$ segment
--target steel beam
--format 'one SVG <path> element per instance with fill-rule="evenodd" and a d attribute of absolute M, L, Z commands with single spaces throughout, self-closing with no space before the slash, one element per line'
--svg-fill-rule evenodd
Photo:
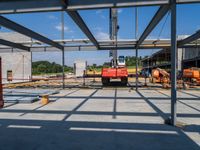
<path fill-rule="evenodd" d="M 200 30 L 198 31 L 194 34 L 182 40 L 178 41 L 177 45 L 178 43 L 178 47 L 180 47 L 186 44 L 188 44 L 194 41 L 199 39 L 200 37 Z"/>
<path fill-rule="evenodd" d="M 171 0 L 171 123 L 174 127 L 176 124 L 176 118 L 177 96 L 177 81 L 176 77 L 177 63 L 177 45 L 176 32 L 177 34 L 176 27 L 176 5 L 175 0 Z"/>
<path fill-rule="evenodd" d="M 54 11 L 60 11 L 64 8 L 63 7 L 60 0 L 1 0 L 0 3 L 0 14 L 6 14 L 23 13 L 39 12 Z"/>
<path fill-rule="evenodd" d="M 67 45 L 64 45 L 65 51 L 95 51 L 97 50 L 95 46 L 88 40 L 84 39 L 76 39 L 74 40 L 54 40 L 59 43 L 64 43 Z M 150 49 L 163 49 L 170 48 L 171 46 L 171 40 L 169 39 L 162 39 L 155 43 L 155 40 L 147 39 L 140 45 L 138 50 L 143 49 L 149 50 Z M 17 44 L 28 45 L 33 45 L 30 47 L 30 51 L 38 52 L 47 51 L 60 51 L 59 49 L 55 49 L 54 47 L 43 44 L 44 43 L 36 44 L 39 42 L 35 41 L 21 41 L 21 42 Z M 135 39 L 129 39 L 125 40 L 119 40 L 117 45 L 117 49 L 123 50 L 127 50 L 136 49 L 135 45 L 136 45 Z M 111 44 L 114 42 L 111 40 L 106 40 L 104 41 L 99 41 L 100 48 L 98 49 L 101 50 L 112 50 L 116 49 L 116 46 Z M 185 44 L 184 46 L 178 47 L 181 48 L 200 48 L 200 40 L 197 40 L 197 43 L 195 43 Z M 0 52 L 4 52 L 9 51 L 10 53 L 11 48 L 5 46 L 1 46 L 0 44 Z"/>
<path fill-rule="evenodd" d="M 77 11 L 67 11 L 68 14 L 78 26 L 82 31 L 90 40 L 96 47 L 98 49 L 99 49 L 99 45 L 97 41 L 87 26 Z"/>
<path fill-rule="evenodd" d="M 94 9 L 109 8 L 113 8 L 130 7 L 147 6 L 165 5 L 169 4 L 169 0 L 83 0 L 85 1 L 79 0 L 69 0 L 67 9 L 69 10 L 73 10 L 90 9 Z M 177 4 L 194 3 L 200 3 L 200 0 L 175 0 L 178 2 L 176 2 Z"/>
<path fill-rule="evenodd" d="M 62 0 L 1 0 L 0 3 L 0 14 L 9 14 L 20 13 L 41 12 L 60 11 L 64 11 L 65 7 L 63 7 Z M 92 9 L 111 8 L 129 7 L 142 6 L 147 6 L 162 5 L 169 4 L 169 0 L 68 0 L 67 3 L 67 9 L 70 10 Z M 177 0 L 177 4 L 194 3 L 199 3 L 200 1 L 200 0 Z"/>
<path fill-rule="evenodd" d="M 0 39 L 0 44 L 3 45 L 8 46 L 14 48 L 20 49 L 23 50 L 30 51 L 30 47 L 24 46 L 24 45 L 12 42 L 2 39 Z"/>
<path fill-rule="evenodd" d="M 136 47 L 138 48 L 147 37 L 156 26 L 166 14 L 168 11 L 170 7 L 169 5 L 162 5 L 164 6 L 160 6 L 160 7 L 152 19 L 149 24 L 144 31 L 140 37 L 137 43 Z"/>
<path fill-rule="evenodd" d="M 21 26 L 21 25 L 14 22 L 2 16 L 0 16 L 0 25 L 12 30 L 16 31 L 17 32 L 32 38 L 40 41 L 50 45 L 59 49 L 63 50 L 64 48 L 63 46 L 43 36 L 25 27 Z"/>

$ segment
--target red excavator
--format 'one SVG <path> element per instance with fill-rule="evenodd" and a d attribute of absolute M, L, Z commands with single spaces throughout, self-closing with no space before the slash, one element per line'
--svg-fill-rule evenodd
<path fill-rule="evenodd" d="M 112 67 L 110 68 L 103 68 L 102 71 L 102 84 L 104 85 L 108 85 L 110 83 L 111 79 L 120 79 L 121 83 L 121 84 L 126 85 L 127 85 L 128 81 L 128 71 L 125 65 L 125 60 L 124 56 L 119 56 L 118 60 L 117 58 L 117 64 L 116 62 L 117 66 L 115 66 L 117 67 L 113 66 L 113 59 L 112 62 Z"/>

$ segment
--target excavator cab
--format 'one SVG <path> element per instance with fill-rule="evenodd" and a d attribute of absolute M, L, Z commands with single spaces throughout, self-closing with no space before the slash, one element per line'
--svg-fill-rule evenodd
<path fill-rule="evenodd" d="M 112 59 L 111 62 L 112 68 L 116 68 L 114 67 L 119 68 L 125 67 L 126 63 L 125 65 L 125 57 L 123 56 L 119 56 L 117 60 L 116 59 L 117 63 L 116 61 L 116 65 L 115 67 L 115 62 L 114 61 L 116 60 Z"/>
<path fill-rule="evenodd" d="M 118 66 L 120 67 L 124 67 L 125 65 L 125 57 L 123 56 L 119 56 L 117 62 Z"/>

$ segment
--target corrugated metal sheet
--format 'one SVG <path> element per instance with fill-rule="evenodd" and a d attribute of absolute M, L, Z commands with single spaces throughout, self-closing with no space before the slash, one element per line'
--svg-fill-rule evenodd
<path fill-rule="evenodd" d="M 186 48 L 184 51 L 184 55 L 183 59 L 185 60 L 190 59 L 192 59 L 200 56 L 200 48 Z"/>

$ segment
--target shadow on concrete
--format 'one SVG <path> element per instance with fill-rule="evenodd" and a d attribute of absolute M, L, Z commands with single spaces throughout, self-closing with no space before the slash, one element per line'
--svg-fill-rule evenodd
<path fill-rule="evenodd" d="M 141 118 L 145 116 L 160 116 L 164 119 L 168 118 L 169 114 L 165 113 L 150 101 L 148 97 L 146 97 L 139 91 L 137 92 L 140 97 L 127 97 L 135 100 L 142 99 L 156 111 L 152 113 L 136 112 L 117 112 L 117 102 L 118 98 L 123 99 L 123 98 L 117 96 L 117 89 L 115 89 L 115 96 L 109 97 L 113 99 L 113 112 L 93 111 L 79 111 L 79 108 L 89 101 L 91 99 L 105 99 L 105 97 L 98 97 L 93 95 L 99 90 L 95 90 L 88 96 L 71 96 L 67 95 L 56 98 L 67 98 L 73 100 L 73 98 L 84 98 L 75 108 L 70 111 L 41 110 L 35 109 L 31 110 L 13 109 L 8 108 L 0 110 L 0 112 L 13 113 L 25 113 L 24 115 L 29 113 L 54 114 L 66 114 L 61 121 L 53 121 L 21 119 L 0 119 L 0 144 L 1 142 L 0 150 L 11 150 L 16 149 L 25 150 L 29 149 L 36 150 L 45 150 L 43 149 L 54 150 L 56 149 L 61 150 L 109 150 L 180 150 L 199 150 L 200 147 L 184 133 L 181 129 L 159 123 L 125 123 L 114 121 L 116 122 L 106 122 L 102 120 L 93 122 L 89 121 L 71 121 L 69 117 L 75 114 L 78 115 L 96 115 L 96 117 L 101 117 L 98 115 L 112 115 L 114 120 L 118 116 L 140 116 Z M 185 128 L 186 131 L 195 132 L 199 132 L 199 126 L 192 125 Z M 200 117 L 200 114 L 178 114 L 178 116 L 184 117 Z"/>
<path fill-rule="evenodd" d="M 64 149 L 71 150 L 77 149 L 86 150 L 153 150 L 199 150 L 200 147 L 184 134 L 180 129 L 160 124 L 151 124 L 129 123 L 119 123 L 97 122 L 87 122 L 59 121 L 47 121 L 25 120 L 20 120 L 4 119 L 0 121 L 0 137 L 1 145 L 0 149 L 5 150 L 18 149 L 23 150 L 32 149 L 37 150 L 41 150 L 45 149 L 52 150 L 58 149 L 60 150 Z"/>

